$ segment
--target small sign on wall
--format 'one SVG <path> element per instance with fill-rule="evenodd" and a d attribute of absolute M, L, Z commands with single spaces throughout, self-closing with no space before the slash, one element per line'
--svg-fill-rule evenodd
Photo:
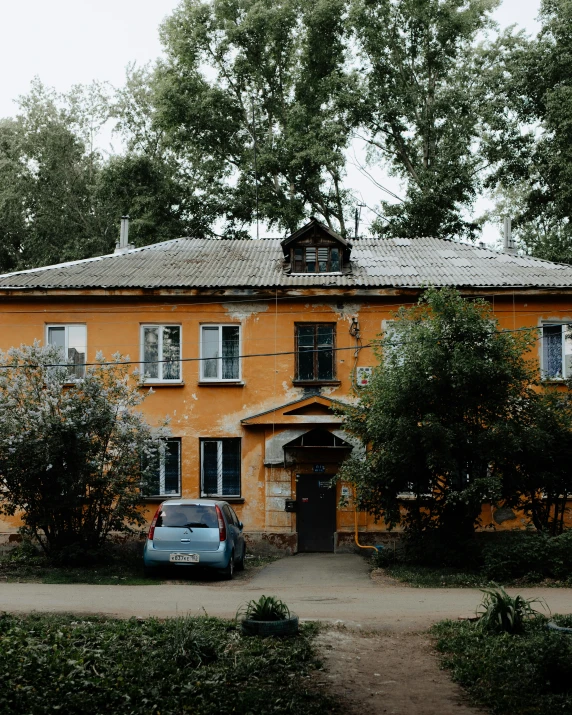
<path fill-rule="evenodd" d="M 358 387 L 364 387 L 369 384 L 372 375 L 373 367 L 358 367 L 356 370 L 356 383 Z"/>
<path fill-rule="evenodd" d="M 325 472 L 325 465 L 323 464 L 314 464 L 313 467 L 313 472 L 316 473 L 321 473 Z"/>

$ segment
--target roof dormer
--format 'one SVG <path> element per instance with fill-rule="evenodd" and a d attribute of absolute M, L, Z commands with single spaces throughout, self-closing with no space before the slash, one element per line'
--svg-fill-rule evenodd
<path fill-rule="evenodd" d="M 349 261 L 351 250 L 351 244 L 329 228 L 312 217 L 307 224 L 281 242 L 283 252 L 291 274 L 338 274 L 343 272 Z"/>

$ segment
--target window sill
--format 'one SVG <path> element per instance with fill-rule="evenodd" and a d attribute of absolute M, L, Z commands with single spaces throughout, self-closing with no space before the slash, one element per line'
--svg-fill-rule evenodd
<path fill-rule="evenodd" d="M 550 385 L 565 385 L 567 381 L 570 378 L 545 378 L 541 380 L 541 384 Z"/>
<path fill-rule="evenodd" d="M 232 504 L 241 504 L 245 502 L 245 499 L 242 497 L 234 497 L 222 495 L 204 495 L 200 498 L 206 499 L 210 499 L 214 500 L 225 501 Z"/>
<path fill-rule="evenodd" d="M 149 380 L 147 381 L 139 383 L 139 387 L 144 388 L 153 387 L 151 388 L 160 387 L 182 387 L 185 385 L 184 381 L 153 381 Z"/>
<path fill-rule="evenodd" d="M 341 385 L 341 380 L 293 380 L 292 383 L 295 386 L 337 386 Z"/>
<path fill-rule="evenodd" d="M 201 387 L 242 387 L 245 385 L 244 381 L 238 380 L 231 380 L 227 381 L 219 380 L 208 381 L 203 380 L 196 383 Z"/>
<path fill-rule="evenodd" d="M 180 499 L 182 495 L 178 494 L 170 494 L 168 495 L 152 495 L 143 497 L 143 501 L 147 503 L 155 503 L 164 501 L 170 499 Z"/>

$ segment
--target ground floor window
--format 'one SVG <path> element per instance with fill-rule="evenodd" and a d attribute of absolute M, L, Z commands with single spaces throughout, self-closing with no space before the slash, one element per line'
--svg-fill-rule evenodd
<path fill-rule="evenodd" d="M 240 439 L 236 438 L 210 439 L 201 439 L 201 492 L 203 496 L 234 496 L 239 497 L 241 492 L 241 483 L 240 464 L 241 460 Z"/>
<path fill-rule="evenodd" d="M 166 439 L 164 442 L 164 447 L 157 456 L 152 468 L 146 491 L 148 496 L 173 496 L 180 495 L 181 491 L 181 439 Z"/>

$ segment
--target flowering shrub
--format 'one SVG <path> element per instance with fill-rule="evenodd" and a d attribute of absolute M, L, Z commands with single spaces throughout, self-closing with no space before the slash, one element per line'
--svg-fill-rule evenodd
<path fill-rule="evenodd" d="M 141 497 L 141 487 L 149 477 L 144 465 L 150 465 L 161 448 L 167 425 L 153 431 L 138 410 L 144 395 L 124 364 L 125 359 L 117 353 L 108 364 L 100 354 L 94 366 L 87 367 L 84 378 L 70 380 L 70 373 L 58 348 L 51 346 L 42 347 L 37 342 L 30 346 L 21 346 L 0 354 L 0 512 L 9 515 L 19 514 L 23 525 L 22 530 L 38 542 L 49 555 L 75 554 L 99 548 L 111 532 L 126 532 L 144 522 L 138 507 Z"/>

